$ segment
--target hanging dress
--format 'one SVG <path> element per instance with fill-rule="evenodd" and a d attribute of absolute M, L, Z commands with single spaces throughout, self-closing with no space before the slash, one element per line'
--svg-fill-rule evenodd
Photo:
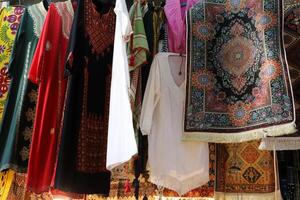
<path fill-rule="evenodd" d="M 31 141 L 32 127 L 29 131 L 19 132 L 19 131 L 24 122 L 33 122 L 34 118 L 35 110 L 28 110 L 25 117 L 21 119 L 21 109 L 27 99 L 26 88 L 28 88 L 28 72 L 36 47 L 44 20 L 47 12 L 44 7 L 42 1 L 41 3 L 30 6 L 25 11 L 17 33 L 14 45 L 10 62 L 8 66 L 8 72 L 11 79 L 9 94 L 5 108 L 5 112 L 3 118 L 3 122 L 1 127 L 0 142 L 6 142 L 5 148 L 0 152 L 1 164 L 1 169 L 11 168 L 22 171 L 26 171 L 28 163 L 29 149 L 30 139 Z M 36 99 L 35 99 L 30 92 L 29 94 L 35 103 Z"/>
<path fill-rule="evenodd" d="M 110 172 L 106 170 L 107 133 L 108 129 L 108 124 L 110 91 L 111 71 L 115 24 L 115 15 L 111 6 L 100 3 L 95 5 L 91 0 L 79 0 L 78 2 L 71 33 L 69 50 L 68 55 L 68 62 L 66 68 L 66 73 L 69 77 L 65 108 L 64 113 L 62 134 L 55 180 L 55 188 L 67 192 L 72 192 L 82 194 L 99 194 L 108 195 L 110 183 Z"/>
<path fill-rule="evenodd" d="M 114 10 L 116 14 L 116 25 L 113 58 L 111 89 L 109 116 L 108 136 L 107 153 L 107 160 L 106 167 L 110 170 L 130 160 L 133 156 L 137 154 L 137 147 L 133 125 L 132 112 L 130 105 L 129 94 L 130 85 L 129 70 L 128 60 L 126 50 L 126 42 L 128 42 L 129 38 L 132 33 L 132 29 L 125 0 L 117 0 L 116 5 Z"/>
<path fill-rule="evenodd" d="M 141 122 L 141 130 L 143 134 L 148 135 L 148 142 L 150 177 L 150 181 L 156 185 L 175 190 L 178 194 L 182 195 L 202 185 L 206 184 L 209 180 L 209 154 L 208 143 L 204 143 L 188 142 L 182 143 L 181 138 L 183 129 L 182 125 L 184 109 L 185 87 L 184 74 L 172 75 L 182 69 L 184 58 L 178 57 L 180 55 L 169 53 L 160 53 L 156 55 L 152 64 L 143 103 L 140 124 Z M 176 63 L 170 61 L 172 59 L 176 58 Z"/>
<path fill-rule="evenodd" d="M 8 76 L 7 68 L 11 54 L 12 47 L 13 45 L 21 18 L 24 12 L 24 8 L 20 7 L 13 7 L 9 6 L 11 7 L 6 7 L 1 9 L 0 14 L 0 125 L 2 122 L 3 112 L 5 103 L 7 98 L 10 80 Z M 9 191 L 13 180 L 14 174 L 13 170 L 7 170 L 0 173 L 0 200 L 6 200 Z M 1 153 L 6 145 L 6 140 L 1 138 L 6 138 L 6 136 L 0 133 L 0 151 Z M 2 162 L 0 159 L 0 165 Z"/>
<path fill-rule="evenodd" d="M 0 68 L 0 123 L 2 123 L 3 114 L 5 104 L 8 94 L 10 80 L 7 72 L 13 45 L 16 35 L 22 16 L 24 12 L 24 8 L 22 7 L 13 7 L 9 6 L 11 7 L 2 8 L 0 12 Z M 0 145 L 1 147 L 4 145 Z"/>
<path fill-rule="evenodd" d="M 198 2 L 198 0 L 166 0 L 166 4 L 164 7 L 165 14 L 167 19 L 168 35 L 168 47 L 170 52 L 183 53 L 187 52 L 186 51 L 186 13 L 192 6 Z"/>
<path fill-rule="evenodd" d="M 29 79 L 34 83 L 39 85 L 37 106 L 30 152 L 28 171 L 27 186 L 28 190 L 37 193 L 41 193 L 49 190 L 55 169 L 55 165 L 57 157 L 58 139 L 61 130 L 60 128 L 62 111 L 63 107 L 67 80 L 64 79 L 63 73 L 70 31 L 74 13 L 71 1 L 64 2 L 60 2 L 50 5 L 48 12 L 31 66 L 29 73 Z"/>

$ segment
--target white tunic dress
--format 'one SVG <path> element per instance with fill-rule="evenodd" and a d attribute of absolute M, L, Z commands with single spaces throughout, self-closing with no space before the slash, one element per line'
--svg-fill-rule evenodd
<path fill-rule="evenodd" d="M 125 0 L 116 0 L 116 5 L 114 10 L 116 14 L 116 23 L 113 58 L 110 101 L 109 120 L 108 134 L 107 155 L 106 167 L 109 171 L 116 167 L 131 159 L 131 157 L 137 154 L 137 146 L 133 126 L 132 114 L 129 96 L 129 89 L 130 85 L 129 76 L 129 69 L 126 50 L 126 42 L 131 34 L 132 30 Z"/>
<path fill-rule="evenodd" d="M 184 81 L 178 86 L 174 80 L 171 68 L 178 68 L 178 66 L 170 65 L 170 56 L 175 58 L 177 54 L 169 53 L 160 53 L 156 55 L 152 65 L 143 102 L 140 125 L 143 135 L 148 135 L 149 145 L 149 155 L 150 181 L 155 184 L 161 186 L 171 189 L 182 195 L 193 189 L 205 184 L 209 181 L 209 154 L 208 143 L 194 142 L 182 142 L 181 137 L 183 133 L 183 122 L 185 94 L 185 85 Z M 181 65 L 180 61 L 177 65 Z"/>

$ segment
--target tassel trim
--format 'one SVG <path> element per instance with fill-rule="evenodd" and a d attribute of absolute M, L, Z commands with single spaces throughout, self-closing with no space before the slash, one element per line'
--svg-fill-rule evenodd
<path fill-rule="evenodd" d="M 205 174 L 202 172 L 197 171 L 199 172 L 192 173 L 188 176 L 185 177 L 187 178 L 182 178 L 181 180 L 178 178 L 170 175 L 156 176 L 150 173 L 150 182 L 158 186 L 160 186 L 175 191 L 181 196 L 196 188 L 197 188 L 205 184 L 209 181 L 209 173 Z M 204 176 L 206 175 L 207 177 Z"/>
<path fill-rule="evenodd" d="M 281 137 L 273 138 L 275 137 L 271 137 L 269 138 L 263 138 L 259 147 L 260 150 L 269 150 L 271 151 L 275 149 L 276 150 L 300 150 L 300 137 Z"/>
<path fill-rule="evenodd" d="M 269 136 L 274 136 L 272 137 L 286 135 L 296 133 L 297 131 L 295 123 L 293 123 L 295 122 L 291 123 L 263 128 L 247 131 L 236 133 L 224 133 L 202 132 L 185 132 L 182 137 L 183 142 L 184 141 L 197 141 L 215 143 L 236 143 L 245 142 L 253 140 L 256 140 L 268 137 Z"/>

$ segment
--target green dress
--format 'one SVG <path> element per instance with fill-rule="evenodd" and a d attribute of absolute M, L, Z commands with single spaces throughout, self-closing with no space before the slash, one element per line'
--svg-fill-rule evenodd
<path fill-rule="evenodd" d="M 26 171 L 28 163 L 29 149 L 35 113 L 35 107 L 37 95 L 37 87 L 28 81 L 28 72 L 39 38 L 44 22 L 47 11 L 45 9 L 42 2 L 28 7 L 25 11 L 18 30 L 15 41 L 10 62 L 8 68 L 8 73 L 11 78 L 11 81 L 8 98 L 6 102 L 3 120 L 1 125 L 0 140 L 0 146 L 5 148 L 0 149 L 0 170 L 11 168 L 22 172 Z"/>

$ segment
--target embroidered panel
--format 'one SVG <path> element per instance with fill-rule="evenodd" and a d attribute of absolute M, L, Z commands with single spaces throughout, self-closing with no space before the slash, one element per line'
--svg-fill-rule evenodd
<path fill-rule="evenodd" d="M 43 3 L 41 2 L 39 3 L 28 7 L 28 12 L 31 17 L 33 21 L 34 27 L 33 26 L 34 32 L 34 33 L 39 39 L 43 26 L 44 22 L 47 12 L 43 6 Z"/>
<path fill-rule="evenodd" d="M 59 15 L 62 16 L 63 16 L 62 21 L 62 30 L 63 34 L 66 39 L 69 39 L 72 25 L 73 20 L 74 12 L 71 1 L 69 0 L 68 1 L 62 2 L 57 2 L 54 4 L 56 8 Z"/>
<path fill-rule="evenodd" d="M 275 191 L 275 187 L 274 172 L 272 152 L 266 151 L 260 151 L 258 148 L 260 141 L 253 141 L 237 144 L 219 144 L 217 147 L 217 159 L 216 178 L 216 192 L 235 193 L 270 193 Z"/>
<path fill-rule="evenodd" d="M 187 88 L 184 139 L 198 140 L 212 142 L 241 142 L 261 138 L 267 135 L 281 135 L 295 132 L 294 123 L 294 111 L 289 76 L 285 59 L 281 33 L 281 11 L 282 5 L 280 0 L 272 0 L 268 1 L 260 0 L 239 0 L 235 1 L 223 0 L 208 0 L 203 3 L 199 3 L 188 12 L 188 42 Z"/>
<path fill-rule="evenodd" d="M 77 152 L 77 170 L 88 173 L 94 173 L 107 171 L 106 168 L 106 160 L 107 138 L 109 110 L 110 88 L 106 87 L 105 95 L 105 99 L 104 112 L 102 116 L 96 113 L 92 113 L 88 111 L 88 94 L 89 84 L 88 86 L 89 78 L 89 73 L 86 66 L 84 70 L 84 84 L 83 99 L 82 114 L 80 126 L 78 143 Z M 110 85 L 111 79 L 111 74 L 107 74 L 106 80 L 106 86 Z"/>
<path fill-rule="evenodd" d="M 24 101 L 22 107 L 20 117 L 20 121 L 19 130 L 18 128 L 19 133 L 17 143 L 17 149 L 18 153 L 17 156 L 17 160 L 18 170 L 21 171 L 26 171 L 27 169 L 29 157 L 30 150 L 30 146 L 32 138 L 33 128 L 35 116 L 36 106 L 38 95 L 38 86 L 30 82 L 29 81 L 25 91 Z"/>
<path fill-rule="evenodd" d="M 115 25 L 116 17 L 114 12 L 112 8 L 106 13 L 102 15 L 96 10 L 96 6 L 93 4 L 91 0 L 85 0 L 84 5 L 84 16 L 85 30 L 87 35 L 89 39 L 89 42 L 92 48 L 92 53 L 98 55 L 104 55 L 105 51 L 108 50 L 109 52 L 111 44 L 114 42 L 114 37 Z M 95 28 L 95 27 L 99 27 L 100 28 Z"/>

